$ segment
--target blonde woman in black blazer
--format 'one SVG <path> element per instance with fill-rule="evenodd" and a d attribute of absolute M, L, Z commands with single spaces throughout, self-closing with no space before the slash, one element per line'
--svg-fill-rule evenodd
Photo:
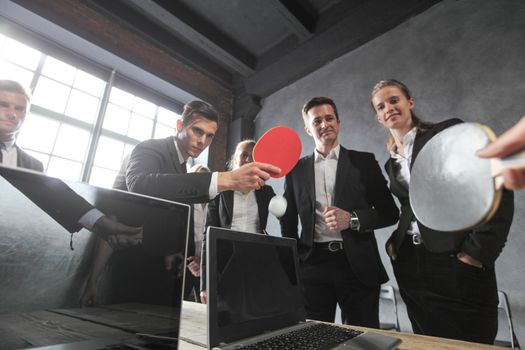
<path fill-rule="evenodd" d="M 409 198 L 410 169 L 420 150 L 434 135 L 451 126 L 463 122 L 458 119 L 449 119 L 436 124 L 422 122 L 413 113 L 415 102 L 404 84 L 395 80 L 379 81 L 373 89 L 371 102 L 378 120 L 390 133 L 388 146 L 391 156 L 385 165 L 390 181 L 390 188 L 401 204 L 401 212 L 398 226 L 387 242 L 386 249 L 391 261 L 401 295 L 407 306 L 408 315 L 415 333 L 492 344 L 497 332 L 497 311 L 498 299 L 494 263 L 504 247 L 513 217 L 513 192 L 505 191 L 499 209 L 489 222 L 472 230 L 460 232 L 439 232 L 426 227 L 417 221 L 410 207 Z"/>

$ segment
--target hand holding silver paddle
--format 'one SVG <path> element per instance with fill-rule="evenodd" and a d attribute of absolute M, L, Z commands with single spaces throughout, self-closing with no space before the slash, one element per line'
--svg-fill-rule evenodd
<path fill-rule="evenodd" d="M 488 221 L 498 208 L 501 198 L 503 181 L 501 174 L 504 169 L 525 167 L 525 152 L 502 159 L 496 158 L 487 159 L 478 157 L 476 152 L 490 144 L 496 138 L 494 133 L 487 127 L 481 124 L 473 123 L 462 123 L 448 128 L 434 136 L 421 150 L 414 162 L 411 173 L 410 192 L 410 201 L 412 209 L 416 217 L 423 225 L 438 231 L 460 231 L 470 229 Z"/>

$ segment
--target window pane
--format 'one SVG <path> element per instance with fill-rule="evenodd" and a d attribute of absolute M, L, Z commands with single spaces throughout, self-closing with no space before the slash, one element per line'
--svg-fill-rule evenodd
<path fill-rule="evenodd" d="M 156 109 L 156 105 L 148 101 L 138 97 L 135 97 L 133 108 L 133 112 L 138 113 L 142 115 L 150 118 L 153 119 L 155 115 Z"/>
<path fill-rule="evenodd" d="M 91 124 L 93 123 L 96 117 L 98 111 L 99 105 L 99 99 L 88 94 L 75 89 L 73 89 L 70 96 L 65 113 L 67 115 L 73 118 L 81 120 Z"/>
<path fill-rule="evenodd" d="M 136 114 L 133 114 L 131 120 L 128 135 L 129 136 L 138 140 L 145 140 L 151 138 L 152 136 L 153 120 L 140 116 Z"/>
<path fill-rule="evenodd" d="M 45 61 L 44 68 L 43 66 L 42 74 L 49 77 L 68 85 L 72 85 L 73 81 L 75 77 L 76 68 L 72 67 L 73 66 L 67 64 L 52 57 L 48 56 Z"/>
<path fill-rule="evenodd" d="M 10 63 L 9 62 L 0 60 L 0 79 L 4 79 L 13 80 L 18 82 L 24 86 L 29 87 L 33 78 L 34 73 L 26 69 Z"/>
<path fill-rule="evenodd" d="M 64 113 L 65 108 L 71 88 L 60 83 L 54 81 L 50 79 L 43 77 L 39 79 L 33 96 L 32 103 L 59 113 Z"/>
<path fill-rule="evenodd" d="M 90 132 L 70 125 L 62 124 L 59 131 L 55 147 L 54 146 L 53 154 L 62 157 L 82 162 L 84 160 L 90 136 Z"/>
<path fill-rule="evenodd" d="M 158 107 L 157 117 L 157 121 L 163 124 L 170 126 L 174 128 L 176 127 L 176 122 L 181 116 L 178 114 L 162 107 Z"/>
<path fill-rule="evenodd" d="M 162 124 L 157 123 L 156 126 L 155 131 L 154 138 L 163 138 L 168 137 L 174 135 L 174 128 L 166 126 Z"/>
<path fill-rule="evenodd" d="M 47 175 L 69 180 L 74 181 L 80 181 L 80 176 L 82 164 L 81 163 L 56 157 L 51 157 L 51 159 L 47 171 Z"/>
<path fill-rule="evenodd" d="M 95 165 L 114 170 L 118 172 L 123 157 L 124 143 L 120 141 L 103 136 L 101 136 L 99 140 L 95 157 L 94 162 Z"/>
<path fill-rule="evenodd" d="M 115 178 L 118 172 L 102 168 L 97 167 L 93 167 L 92 170 L 89 182 L 89 184 L 101 187 L 110 188 L 112 187 Z"/>
<path fill-rule="evenodd" d="M 109 130 L 125 135 L 127 133 L 130 117 L 130 111 L 112 104 L 108 104 L 105 115 L 104 119 L 103 128 Z"/>
<path fill-rule="evenodd" d="M 89 93 L 97 97 L 101 97 L 104 90 L 105 85 L 104 81 L 92 75 L 78 69 L 75 79 L 74 86 L 75 87 L 81 90 Z"/>
<path fill-rule="evenodd" d="M 0 57 L 4 58 L 21 66 L 34 70 L 36 69 L 38 64 L 41 57 L 41 53 L 34 49 L 21 43 L 7 37 L 4 43 L 0 50 Z"/>
<path fill-rule="evenodd" d="M 117 104 L 130 110 L 133 105 L 133 102 L 134 96 L 131 94 L 120 89 L 113 87 L 111 90 L 110 98 L 110 102 Z"/>
<path fill-rule="evenodd" d="M 44 168 L 44 172 L 46 171 L 50 157 L 48 154 L 46 154 L 34 151 L 29 150 L 24 148 L 25 153 L 26 152 L 38 160 L 40 160 L 43 164 Z"/>
<path fill-rule="evenodd" d="M 124 148 L 123 157 L 122 155 L 122 160 L 123 160 L 127 157 L 129 161 L 129 157 L 130 157 L 132 152 L 136 145 L 126 144 Z"/>
<path fill-rule="evenodd" d="M 51 153 L 59 128 L 59 122 L 39 115 L 31 114 L 26 117 L 23 126 L 17 139 L 17 144 L 22 147 L 47 153 Z"/>

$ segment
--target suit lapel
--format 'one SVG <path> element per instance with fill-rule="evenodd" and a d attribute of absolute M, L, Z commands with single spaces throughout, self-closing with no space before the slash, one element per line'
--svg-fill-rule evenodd
<path fill-rule="evenodd" d="M 408 191 L 398 180 L 395 175 L 396 174 L 395 169 L 396 164 L 393 158 L 390 158 L 387 163 L 386 168 L 387 174 L 389 175 L 390 185 L 391 192 L 395 194 L 398 197 L 408 197 Z"/>
<path fill-rule="evenodd" d="M 341 194 L 343 193 L 342 188 L 344 182 L 348 183 L 347 174 L 348 176 L 351 172 L 349 171 L 350 167 L 350 161 L 347 154 L 346 149 L 340 146 L 339 158 L 338 158 L 334 191 L 334 200 L 331 204 L 335 206 L 341 202 Z"/>
<path fill-rule="evenodd" d="M 304 180 L 307 188 L 307 193 L 311 203 L 313 209 L 315 206 L 315 179 L 314 160 L 314 156 L 313 154 L 306 158 L 305 159 L 304 164 L 306 172 L 304 172 L 305 176 Z M 315 218 L 315 211 L 313 214 Z"/>
<path fill-rule="evenodd" d="M 172 165 L 175 170 L 175 173 L 185 173 L 187 172 L 186 167 L 180 164 L 177 150 L 175 146 L 175 137 L 172 136 L 165 139 L 167 143 L 168 151 L 170 159 L 169 159 Z"/>
<path fill-rule="evenodd" d="M 427 131 L 423 133 L 416 133 L 416 136 L 414 142 L 411 159 L 410 165 L 410 169 L 411 169 L 418 154 L 429 139 L 430 138 L 435 134 L 431 131 Z"/>
<path fill-rule="evenodd" d="M 233 218 L 232 213 L 233 215 L 234 196 L 234 192 L 232 191 L 225 191 L 221 197 L 221 201 L 223 201 L 223 205 L 225 209 L 226 214 L 228 215 L 228 219 L 227 221 L 231 223 L 231 222 Z"/>
<path fill-rule="evenodd" d="M 336 173 L 334 201 L 332 204 L 335 206 L 339 206 L 343 203 L 350 204 L 353 200 L 352 196 L 348 196 L 349 193 L 355 194 L 358 190 L 355 186 L 360 183 L 359 178 L 359 169 L 352 163 L 351 154 L 346 148 L 340 146 L 340 150 Z"/>

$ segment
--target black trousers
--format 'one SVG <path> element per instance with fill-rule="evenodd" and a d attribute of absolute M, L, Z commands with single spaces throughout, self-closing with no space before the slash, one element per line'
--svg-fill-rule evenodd
<path fill-rule="evenodd" d="M 354 274 L 343 250 L 335 252 L 316 248 L 307 261 L 301 263 L 301 276 L 304 300 L 307 318 L 321 321 L 334 322 L 337 303 L 341 309 L 344 323 L 361 326 L 379 328 L 379 297 L 380 285 L 374 286 L 367 286 L 360 282 Z"/>
<path fill-rule="evenodd" d="M 456 258 L 457 252 L 439 253 L 434 253 L 427 250 L 424 245 L 414 246 L 409 237 L 405 237 L 396 260 L 392 262 L 402 297 L 406 304 L 414 332 L 422 334 L 489 344 L 493 344 L 497 331 L 498 325 L 497 308 L 498 302 L 496 278 L 494 268 L 490 267 L 477 268 L 466 264 Z"/>

